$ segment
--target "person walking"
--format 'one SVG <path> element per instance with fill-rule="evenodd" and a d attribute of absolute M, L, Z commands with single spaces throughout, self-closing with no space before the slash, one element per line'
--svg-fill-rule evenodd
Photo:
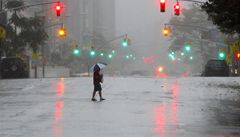
<path fill-rule="evenodd" d="M 101 101 L 105 100 L 102 96 L 102 90 L 101 83 L 103 83 L 103 74 L 100 73 L 100 68 L 98 68 L 94 71 L 93 76 L 93 83 L 94 87 L 92 97 L 91 101 L 92 100 L 93 101 L 97 101 L 95 98 L 96 92 L 98 91 L 99 92 L 100 100 Z"/>

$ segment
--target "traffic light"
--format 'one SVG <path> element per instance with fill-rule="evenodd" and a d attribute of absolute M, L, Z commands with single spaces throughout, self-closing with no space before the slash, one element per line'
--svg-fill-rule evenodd
<path fill-rule="evenodd" d="M 161 12 L 165 12 L 165 10 L 166 0 L 160 0 L 160 10 Z"/>
<path fill-rule="evenodd" d="M 181 56 L 184 56 L 186 54 L 183 52 L 181 52 Z"/>
<path fill-rule="evenodd" d="M 77 56 L 80 55 L 80 49 L 79 48 L 75 48 L 73 51 L 73 54 Z"/>
<path fill-rule="evenodd" d="M 240 60 L 240 51 L 237 51 L 235 54 L 235 59 Z"/>
<path fill-rule="evenodd" d="M 66 31 L 64 27 L 62 27 L 58 29 L 58 36 L 63 37 L 67 36 L 66 35 Z"/>
<path fill-rule="evenodd" d="M 128 47 L 128 38 L 124 38 L 122 42 L 122 46 L 124 47 Z"/>
<path fill-rule="evenodd" d="M 175 60 L 175 52 L 172 52 L 168 54 L 168 55 L 171 60 Z"/>
<path fill-rule="evenodd" d="M 169 28 L 166 26 L 164 26 L 164 28 L 162 32 L 163 34 L 163 36 L 168 36 L 170 32 L 169 33 Z"/>
<path fill-rule="evenodd" d="M 57 2 L 55 6 L 55 8 L 56 16 L 60 16 L 63 8 L 62 4 L 59 2 Z"/>
<path fill-rule="evenodd" d="M 112 53 L 111 55 L 110 53 L 108 56 L 109 59 L 112 59 L 113 57 Z"/>
<path fill-rule="evenodd" d="M 76 48 L 75 50 L 74 48 L 74 54 L 76 55 L 80 54 L 80 50 Z"/>
<path fill-rule="evenodd" d="M 174 6 L 174 14 L 178 16 L 180 15 L 180 5 L 178 1 L 177 1 L 175 5 Z"/>
<path fill-rule="evenodd" d="M 102 53 L 101 51 L 100 56 L 103 57 L 104 55 L 103 51 Z"/>
<path fill-rule="evenodd" d="M 78 45 L 75 45 L 72 51 L 72 54 L 76 56 L 79 56 L 80 54 L 80 47 L 79 49 Z"/>
<path fill-rule="evenodd" d="M 190 56 L 189 59 L 192 60 L 194 59 L 193 56 Z"/>
<path fill-rule="evenodd" d="M 220 59 L 225 59 L 226 56 L 225 52 L 219 52 L 218 57 Z"/>
<path fill-rule="evenodd" d="M 96 51 L 95 50 L 91 50 L 90 52 L 90 56 L 92 56 L 92 57 L 96 55 Z"/>
<path fill-rule="evenodd" d="M 191 46 L 187 45 L 185 47 L 185 51 L 190 52 L 191 50 Z"/>

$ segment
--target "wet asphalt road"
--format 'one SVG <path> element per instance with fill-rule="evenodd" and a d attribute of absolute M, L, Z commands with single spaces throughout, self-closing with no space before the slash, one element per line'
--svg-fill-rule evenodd
<path fill-rule="evenodd" d="M 0 80 L 0 137 L 240 137 L 240 83 L 239 78 L 204 78 L 197 77 L 193 78 L 167 78 L 163 79 L 149 78 L 106 78 L 103 87 L 104 97 L 108 100 L 100 102 L 92 102 L 90 99 L 92 92 L 92 78 L 64 78 L 47 79 L 5 80 Z"/>

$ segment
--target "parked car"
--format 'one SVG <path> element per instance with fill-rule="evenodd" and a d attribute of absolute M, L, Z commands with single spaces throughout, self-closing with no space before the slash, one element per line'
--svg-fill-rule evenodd
<path fill-rule="evenodd" d="M 204 71 L 202 75 L 205 76 L 229 76 L 229 67 L 226 62 L 227 61 L 223 60 L 222 60 L 213 59 L 209 60 L 205 66 L 205 67 Z"/>
<path fill-rule="evenodd" d="M 28 66 L 26 62 L 20 58 L 18 57 L 10 57 L 8 58 L 3 58 L 1 61 L 1 77 L 4 78 L 28 78 L 29 76 Z"/>

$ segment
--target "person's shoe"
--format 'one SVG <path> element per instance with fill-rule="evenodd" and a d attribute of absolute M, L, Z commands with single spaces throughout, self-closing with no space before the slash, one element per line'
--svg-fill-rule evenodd
<path fill-rule="evenodd" d="M 94 98 L 90 99 L 93 101 L 98 101 Z"/>
<path fill-rule="evenodd" d="M 106 100 L 107 99 L 101 98 L 100 97 L 100 101 Z"/>

